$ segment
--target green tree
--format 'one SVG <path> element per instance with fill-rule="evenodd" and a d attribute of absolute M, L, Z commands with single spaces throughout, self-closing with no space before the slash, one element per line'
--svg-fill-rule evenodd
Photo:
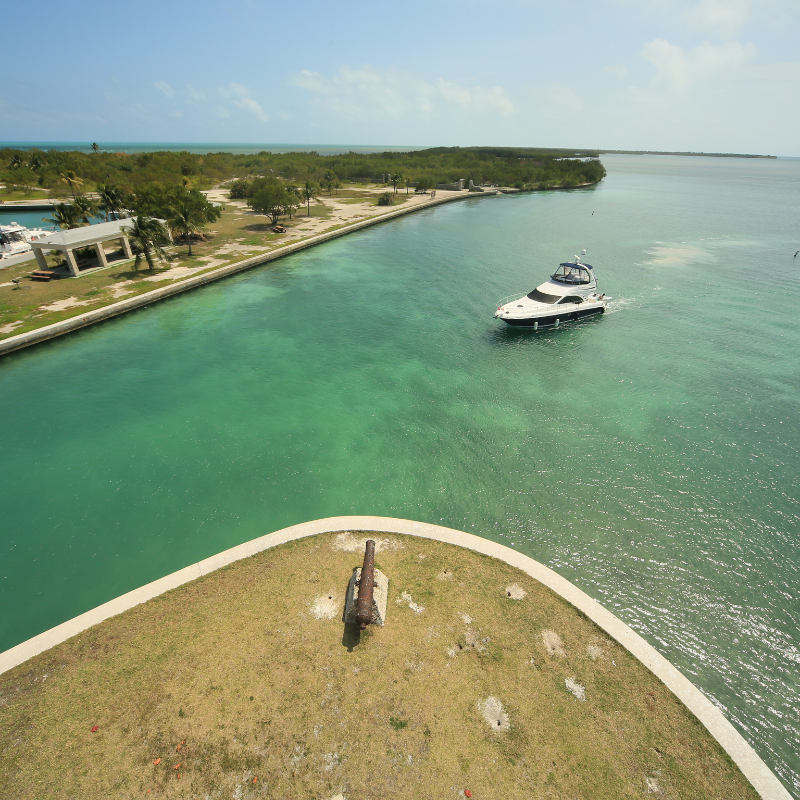
<path fill-rule="evenodd" d="M 97 192 L 107 220 L 109 219 L 109 215 L 120 212 L 125 208 L 125 197 L 124 192 L 117 187 L 111 184 L 102 184 L 97 186 Z"/>
<path fill-rule="evenodd" d="M 377 202 L 377 206 L 388 206 L 393 205 L 394 201 L 394 197 L 392 193 L 387 191 L 379 196 Z"/>
<path fill-rule="evenodd" d="M 410 176 L 405 176 L 404 181 L 405 186 L 407 190 L 407 195 L 409 192 L 409 188 L 414 182 L 413 178 Z"/>
<path fill-rule="evenodd" d="M 255 212 L 271 216 L 273 224 L 277 224 L 279 218 L 284 211 L 286 200 L 286 188 L 275 179 L 257 179 L 254 183 L 251 195 L 248 199 L 248 204 Z"/>
<path fill-rule="evenodd" d="M 423 176 L 418 179 L 417 184 L 415 188 L 415 193 L 425 193 L 432 189 L 434 185 L 433 180 L 427 176 Z"/>
<path fill-rule="evenodd" d="M 402 184 L 405 179 L 402 172 L 398 171 L 390 176 L 390 181 L 394 188 L 394 193 L 397 194 L 397 188 L 398 184 Z"/>
<path fill-rule="evenodd" d="M 302 199 L 307 203 L 307 216 L 310 216 L 310 201 L 318 196 L 319 188 L 316 183 L 306 179 L 305 185 L 300 190 Z"/>
<path fill-rule="evenodd" d="M 68 170 L 65 172 L 60 174 L 59 182 L 66 184 L 69 188 L 74 199 L 78 190 L 81 188 L 84 182 L 73 170 Z"/>
<path fill-rule="evenodd" d="M 97 142 L 93 142 L 91 146 L 92 152 L 95 153 L 99 153 L 100 151 L 100 147 Z"/>
<path fill-rule="evenodd" d="M 13 189 L 17 188 L 24 191 L 33 188 L 38 181 L 38 177 L 35 171 L 29 167 L 23 165 L 6 173 L 3 177 L 3 181 L 9 189 Z"/>
<path fill-rule="evenodd" d="M 26 165 L 23 159 L 20 155 L 15 153 L 11 157 L 9 164 L 9 168 L 12 170 L 18 169 Z"/>
<path fill-rule="evenodd" d="M 159 220 L 149 217 L 139 215 L 131 221 L 131 225 L 126 227 L 127 236 L 134 246 L 137 253 L 133 268 L 138 269 L 140 261 L 144 256 L 150 270 L 154 269 L 153 253 L 162 261 L 166 260 L 167 256 L 164 248 L 168 245 L 170 241 L 168 232 Z"/>
<path fill-rule="evenodd" d="M 201 230 L 207 222 L 206 216 L 201 208 L 188 202 L 181 202 L 172 212 L 168 219 L 168 223 L 174 235 L 176 233 L 182 238 L 188 241 L 189 252 L 189 256 L 192 257 L 192 244 L 191 239 L 194 234 L 198 234 L 203 239 Z"/>
<path fill-rule="evenodd" d="M 89 217 L 97 216 L 100 212 L 100 205 L 93 199 L 83 194 L 79 194 L 74 198 L 73 205 L 77 214 L 84 224 L 90 224 Z"/>
<path fill-rule="evenodd" d="M 230 186 L 229 199 L 247 199 L 251 188 L 251 182 L 243 179 L 239 179 L 234 181 Z"/>
<path fill-rule="evenodd" d="M 80 226 L 81 220 L 79 211 L 74 205 L 67 203 L 59 203 L 54 205 L 52 217 L 47 218 L 43 218 L 43 221 L 52 223 L 62 229 L 72 229 Z"/>
<path fill-rule="evenodd" d="M 324 188 L 328 188 L 329 194 L 332 194 L 333 188 L 339 185 L 338 178 L 336 174 L 333 170 L 329 169 L 325 171 L 321 184 Z"/>

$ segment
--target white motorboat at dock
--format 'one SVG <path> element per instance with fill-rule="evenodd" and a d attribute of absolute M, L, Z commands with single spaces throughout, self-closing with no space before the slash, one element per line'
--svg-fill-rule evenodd
<path fill-rule="evenodd" d="M 510 295 L 499 302 L 494 316 L 510 326 L 537 329 L 545 327 L 558 327 L 563 324 L 605 312 L 607 303 L 611 298 L 597 292 L 597 282 L 592 265 L 583 263 L 576 255 L 573 262 L 562 262 L 549 279 L 525 295 Z"/>
<path fill-rule="evenodd" d="M 40 240 L 47 236 L 51 235 L 56 231 L 39 228 L 29 229 L 16 222 L 11 222 L 4 225 L 0 224 L 0 259 L 7 258 L 31 251 L 31 242 Z"/>

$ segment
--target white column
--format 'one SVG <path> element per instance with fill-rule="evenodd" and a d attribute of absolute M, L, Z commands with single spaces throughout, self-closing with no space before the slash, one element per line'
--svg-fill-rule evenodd
<path fill-rule="evenodd" d="M 79 277 L 79 271 L 75 257 L 72 249 L 65 249 L 64 252 L 68 268 L 71 273 L 74 277 Z"/>
<path fill-rule="evenodd" d="M 49 270 L 43 251 L 39 248 L 33 248 L 36 259 L 40 270 Z"/>
<path fill-rule="evenodd" d="M 133 255 L 128 238 L 126 236 L 122 236 L 120 240 L 122 245 L 122 248 L 126 258 L 132 258 Z"/>
<path fill-rule="evenodd" d="M 107 267 L 108 264 L 102 242 L 97 242 L 94 246 L 96 251 L 97 257 L 101 267 Z"/>

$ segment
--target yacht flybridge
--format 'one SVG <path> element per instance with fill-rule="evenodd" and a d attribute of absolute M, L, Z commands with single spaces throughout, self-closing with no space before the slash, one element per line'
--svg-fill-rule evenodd
<path fill-rule="evenodd" d="M 541 284 L 528 294 L 521 296 L 513 295 L 500 301 L 495 316 L 511 326 L 536 329 L 544 327 L 555 327 L 590 316 L 604 313 L 610 297 L 597 293 L 597 283 L 592 266 L 582 262 L 576 255 L 573 262 L 562 262 L 549 280 Z"/>

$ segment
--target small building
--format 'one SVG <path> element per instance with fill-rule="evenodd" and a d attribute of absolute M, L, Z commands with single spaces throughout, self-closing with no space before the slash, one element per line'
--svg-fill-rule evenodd
<path fill-rule="evenodd" d="M 133 254 L 125 230 L 133 224 L 133 219 L 123 219 L 64 230 L 30 243 L 41 270 L 49 270 L 44 257 L 44 252 L 56 250 L 64 254 L 68 270 L 73 277 L 79 277 L 81 270 L 104 267 L 114 262 L 132 258 Z M 88 258 L 76 258 L 76 251 L 91 247 L 95 254 Z M 106 251 L 107 242 L 118 243 L 118 248 L 112 251 Z"/>

